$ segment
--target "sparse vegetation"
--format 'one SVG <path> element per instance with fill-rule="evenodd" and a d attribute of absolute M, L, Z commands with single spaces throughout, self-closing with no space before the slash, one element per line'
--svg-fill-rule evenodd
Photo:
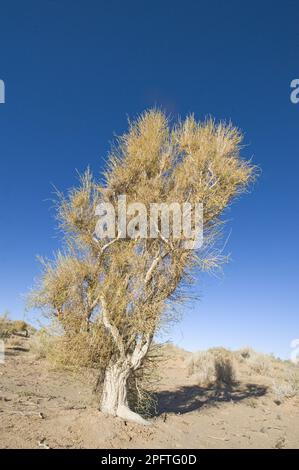
<path fill-rule="evenodd" d="M 187 366 L 189 375 L 192 375 L 194 379 L 200 386 L 207 387 L 212 386 L 215 382 L 215 358 L 213 354 L 209 351 L 200 351 L 193 354 L 188 360 Z"/>
<path fill-rule="evenodd" d="M 8 313 L 3 313 L 5 314 L 0 315 L 0 337 L 1 339 L 5 339 L 9 338 L 14 335 L 25 335 L 26 337 L 29 335 L 29 331 L 33 329 L 24 321 L 22 320 L 11 320 Z"/>
<path fill-rule="evenodd" d="M 214 385 L 215 385 L 219 388 L 226 387 L 231 387 L 236 380 L 236 366 L 233 353 L 223 348 L 216 348 L 205 351 L 194 353 L 188 361 L 188 367 L 189 375 L 192 375 L 200 386 L 208 387 Z"/>
<path fill-rule="evenodd" d="M 219 388 L 226 387 L 231 387 L 236 382 L 238 369 L 237 364 L 246 368 L 248 375 L 254 374 L 266 377 L 272 376 L 272 385 L 269 387 L 274 395 L 275 402 L 281 403 L 285 400 L 299 395 L 299 368 L 288 361 L 282 361 L 271 355 L 259 353 L 248 347 L 235 352 L 227 350 L 223 348 L 213 348 L 206 351 L 200 351 L 192 354 L 188 359 L 187 363 L 188 375 L 199 385 L 203 387 L 208 387 L 215 386 Z"/>
<path fill-rule="evenodd" d="M 268 374 L 272 370 L 275 359 L 270 355 L 265 354 L 254 351 L 252 348 L 246 347 L 236 352 L 236 358 L 240 361 L 246 363 L 249 368 L 250 368 L 252 372 L 262 375 Z"/>
<path fill-rule="evenodd" d="M 216 385 L 219 387 L 232 387 L 232 386 L 236 380 L 236 374 L 235 369 L 232 358 L 227 355 L 226 356 L 218 355 L 215 359 L 215 367 Z"/>
<path fill-rule="evenodd" d="M 287 370 L 284 379 L 274 379 L 272 385 L 272 390 L 275 397 L 275 401 L 279 402 L 283 402 L 286 398 L 292 398 L 299 395 L 299 371 L 295 369 L 296 370 Z"/>
<path fill-rule="evenodd" d="M 44 331 L 35 334 L 29 339 L 24 336 L 11 336 L 20 342 L 20 348 L 15 350 L 8 349 L 4 368 L 0 370 L 1 376 L 0 417 L 2 433 L 1 447 L 38 447 L 37 436 L 46 436 L 50 448 L 84 447 L 104 448 L 117 447 L 160 447 L 198 447 L 198 434 L 206 442 L 205 446 L 214 447 L 219 440 L 229 447 L 298 447 L 298 395 L 297 391 L 298 369 L 292 362 L 273 359 L 273 385 L 271 377 L 259 375 L 249 376 L 251 369 L 244 360 L 238 363 L 239 353 L 221 348 L 216 348 L 193 354 L 170 345 L 155 345 L 145 360 L 156 360 L 156 356 L 164 356 L 153 369 L 164 378 L 157 388 L 156 377 L 151 376 L 153 368 L 149 363 L 138 370 L 138 374 L 147 374 L 147 368 L 156 394 L 141 386 L 145 377 L 139 376 L 137 382 L 131 375 L 129 385 L 130 406 L 146 419 L 155 415 L 155 427 L 144 430 L 138 426 L 105 417 L 95 410 L 96 403 L 91 391 L 89 379 L 94 377 L 93 371 L 86 370 L 84 378 L 65 368 L 45 367 L 44 360 L 33 360 L 32 349 L 28 350 L 35 336 L 42 344 L 40 357 L 44 357 L 44 337 Z M 221 382 L 217 381 L 216 368 L 212 375 L 207 374 L 211 385 L 199 387 L 195 375 L 188 376 L 187 371 L 192 372 L 200 362 L 201 369 L 206 363 L 214 365 L 218 362 L 221 368 Z M 237 382 L 233 382 L 234 374 L 228 373 L 229 381 L 223 364 L 233 364 L 237 369 Z M 50 335 L 57 345 L 61 336 L 56 330 Z M 282 443 L 279 436 L 285 436 Z"/>
<path fill-rule="evenodd" d="M 248 347 L 244 347 L 246 348 L 243 348 L 236 353 L 238 353 L 240 357 L 239 360 L 247 359 L 251 356 L 249 355 L 254 351 L 250 348 Z"/>
<path fill-rule="evenodd" d="M 267 374 L 271 371 L 272 365 L 272 359 L 271 357 L 264 354 L 258 353 L 253 353 L 255 354 L 251 354 L 247 361 L 247 363 L 252 370 L 257 373 L 263 375 L 263 374 Z"/>
<path fill-rule="evenodd" d="M 6 339 L 6 348 L 10 348 L 12 349 L 22 347 L 22 343 L 21 339 L 17 336 L 12 335 L 7 338 Z"/>
<path fill-rule="evenodd" d="M 57 339 L 45 328 L 43 328 L 30 338 L 30 350 L 34 355 L 36 360 L 41 359 L 50 358 L 52 353 L 53 355 L 54 350 L 57 345 Z"/>

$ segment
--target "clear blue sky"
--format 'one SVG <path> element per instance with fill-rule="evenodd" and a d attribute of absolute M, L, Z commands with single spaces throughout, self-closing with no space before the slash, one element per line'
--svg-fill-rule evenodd
<path fill-rule="evenodd" d="M 24 303 L 21 294 L 26 293 L 40 270 L 35 254 L 48 256 L 61 245 L 51 208 L 52 183 L 64 191 L 76 182 L 75 168 L 82 171 L 89 164 L 96 174 L 101 170 L 114 133 L 121 134 L 127 127 L 127 115 L 133 117 L 149 106 L 158 105 L 174 116 L 194 112 L 198 119 L 210 114 L 219 119 L 230 119 L 245 132 L 246 155 L 262 168 L 262 174 L 252 193 L 245 196 L 234 205 L 229 213 L 231 233 L 227 248 L 232 254 L 232 261 L 220 279 L 203 277 L 198 289 L 203 299 L 187 311 L 183 321 L 172 333 L 173 340 L 187 349 L 200 349 L 219 344 L 233 348 L 250 345 L 259 350 L 288 357 L 290 340 L 299 337 L 298 266 L 299 105 L 290 102 L 290 81 L 299 77 L 299 1 L 166 1 L 25 0 L 2 0 L 0 7 L 0 77 L 6 84 L 6 103 L 0 106 L 0 192 L 1 214 L 0 249 L 0 312 L 8 308 L 15 317 L 23 317 Z"/>

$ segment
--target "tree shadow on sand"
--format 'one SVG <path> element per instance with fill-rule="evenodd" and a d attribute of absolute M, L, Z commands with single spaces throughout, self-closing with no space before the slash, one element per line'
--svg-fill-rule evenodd
<path fill-rule="evenodd" d="M 158 405 L 158 415 L 165 413 L 176 413 L 183 414 L 197 410 L 204 406 L 216 406 L 221 403 L 226 402 L 231 402 L 236 403 L 249 398 L 256 398 L 264 396 L 267 392 L 267 387 L 255 384 L 237 384 L 231 388 L 219 389 L 212 387 L 205 388 L 194 385 L 192 386 L 184 386 L 172 391 L 161 391 L 156 394 Z"/>

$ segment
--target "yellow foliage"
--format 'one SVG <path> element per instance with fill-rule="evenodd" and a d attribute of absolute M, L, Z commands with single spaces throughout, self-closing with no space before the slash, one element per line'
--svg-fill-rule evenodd
<path fill-rule="evenodd" d="M 200 123 L 192 115 L 172 126 L 161 110 L 153 109 L 144 113 L 135 121 L 130 123 L 128 132 L 118 139 L 109 156 L 107 169 L 102 180 L 96 181 L 89 170 L 80 178 L 79 187 L 71 190 L 66 197 L 60 194 L 58 204 L 58 219 L 66 240 L 65 253 L 58 253 L 53 262 L 43 261 L 43 274 L 39 284 L 31 296 L 31 305 L 45 310 L 48 316 L 57 318 L 65 332 L 56 349 L 56 356 L 61 362 L 96 365 L 105 368 L 112 361 L 126 361 L 133 367 L 134 360 L 139 368 L 143 361 L 136 362 L 137 353 L 146 355 L 156 330 L 177 317 L 175 303 L 184 301 L 189 291 L 184 288 L 194 281 L 193 273 L 197 270 L 209 270 L 217 268 L 224 260 L 221 250 L 217 249 L 216 238 L 220 235 L 221 215 L 235 197 L 247 189 L 256 174 L 254 166 L 240 156 L 242 137 L 241 132 L 230 124 L 218 123 L 210 119 Z M 129 239 L 95 240 L 94 235 L 97 218 L 95 209 L 100 202 L 111 202 L 115 207 L 119 195 L 126 195 L 128 203 L 136 201 L 143 203 L 148 208 L 152 202 L 167 203 L 177 202 L 204 203 L 204 245 L 196 251 L 186 249 L 181 239 L 170 242 L 162 237 Z"/>

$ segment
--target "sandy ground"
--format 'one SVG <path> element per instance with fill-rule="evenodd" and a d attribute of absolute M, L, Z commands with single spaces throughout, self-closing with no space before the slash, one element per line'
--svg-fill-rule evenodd
<path fill-rule="evenodd" d="M 97 397 L 92 394 L 92 388 L 86 379 L 79 379 L 68 373 L 50 370 L 45 360 L 36 360 L 29 349 L 30 340 L 23 339 L 21 346 L 7 351 L 5 364 L 0 366 L 0 448 L 7 448 L 265 448 L 299 448 L 299 397 L 290 399 L 279 405 L 275 404 L 274 399 L 269 387 L 271 383 L 271 377 L 247 376 L 245 372 L 239 371 L 239 383 L 229 395 L 219 394 L 213 389 L 199 388 L 187 375 L 186 359 L 189 353 L 172 347 L 168 352 L 168 359 L 161 366 L 164 377 L 160 384 L 158 393 L 159 415 L 152 419 L 152 426 L 144 427 L 124 422 L 117 418 L 107 417 L 97 410 Z"/>

